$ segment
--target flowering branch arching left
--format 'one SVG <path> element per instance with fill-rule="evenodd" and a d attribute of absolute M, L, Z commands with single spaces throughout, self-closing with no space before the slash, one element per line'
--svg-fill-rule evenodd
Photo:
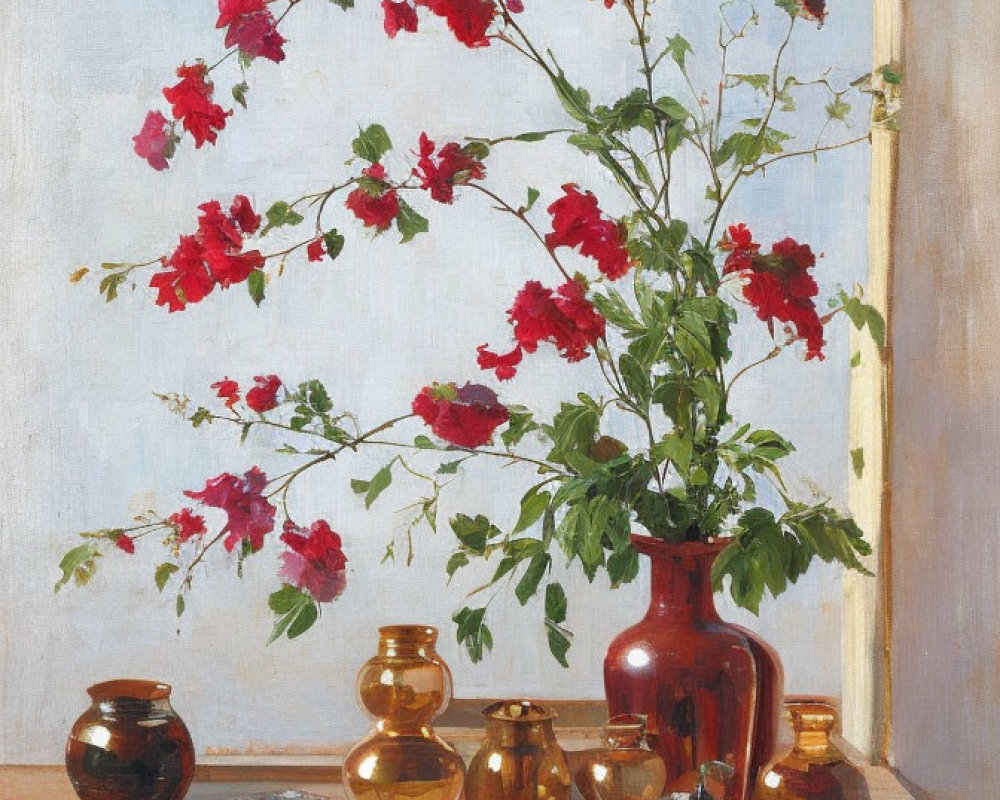
<path fill-rule="evenodd" d="M 370 508 L 401 470 L 423 482 L 428 491 L 414 504 L 407 539 L 421 523 L 436 529 L 438 501 L 453 475 L 471 457 L 522 465 L 529 480 L 514 527 L 505 532 L 483 515 L 457 514 L 449 523 L 458 544 L 445 569 L 449 578 L 474 559 L 498 559 L 489 586 L 511 584 L 521 605 L 544 588 L 544 628 L 553 656 L 567 665 L 566 591 L 549 573 L 558 552 L 592 579 L 603 568 L 615 585 L 635 578 L 638 561 L 628 537 L 635 525 L 672 542 L 730 537 L 732 543 L 715 562 L 717 587 L 726 575 L 735 601 L 756 612 L 765 590 L 777 596 L 817 557 L 863 571 L 868 547 L 856 525 L 824 502 L 800 503 L 786 489 L 778 463 L 794 449 L 779 433 L 736 422 L 728 410 L 734 385 L 744 374 L 802 343 L 805 360 L 823 360 L 829 322 L 842 312 L 881 340 L 883 320 L 859 295 L 840 292 L 821 315 L 814 249 L 786 235 L 765 252 L 745 223 L 724 220 L 723 212 L 739 184 L 786 161 L 864 142 L 868 135 L 826 139 L 851 112 L 847 99 L 867 81 L 834 86 L 826 75 L 804 82 L 784 71 L 782 57 L 800 20 L 824 22 L 827 4 L 813 0 L 775 0 L 784 32 L 769 74 L 745 75 L 727 71 L 729 51 L 748 43 L 761 15 L 727 2 L 720 11 L 721 74 L 714 100 L 694 87 L 688 67 L 692 47 L 677 33 L 655 52 L 653 5 L 645 0 L 603 0 L 608 13 L 623 13 L 635 33 L 629 52 L 643 80 L 608 105 L 595 104 L 522 25 L 520 0 L 383 0 L 380 11 L 388 37 L 442 23 L 467 47 L 507 46 L 540 70 L 568 115 L 565 128 L 438 143 L 425 132 L 401 159 L 383 125 L 370 124 L 352 141 L 352 168 L 332 185 L 272 204 L 260 215 L 245 195 L 200 204 L 195 232 L 181 236 L 175 249 L 149 261 L 108 263 L 99 289 L 110 300 L 147 270 L 155 303 L 174 313 L 240 283 L 258 306 L 291 257 L 333 261 L 349 250 L 348 238 L 331 219 L 339 207 L 360 231 L 379 236 L 394 226 L 404 244 L 429 229 L 416 207 L 428 200 L 449 205 L 464 191 L 517 220 L 539 251 L 539 267 L 511 297 L 509 343 L 469 345 L 470 357 L 508 389 L 525 359 L 550 344 L 566 362 L 595 365 L 606 385 L 598 397 L 574 392 L 551 419 L 538 419 L 524 406 L 504 403 L 493 388 L 465 379 L 417 388 L 394 418 L 366 426 L 350 410 L 335 408 L 320 380 L 288 385 L 287 376 L 257 375 L 250 386 L 225 376 L 213 385 L 220 407 L 196 406 L 180 394 L 162 399 L 194 425 L 231 424 L 246 438 L 257 428 L 279 428 L 294 441 L 279 450 L 297 465 L 279 474 L 257 467 L 222 473 L 184 495 L 196 502 L 166 515 L 144 514 L 131 525 L 91 532 L 63 559 L 61 584 L 90 577 L 105 543 L 129 554 L 151 533 L 161 538 L 171 554 L 154 573 L 160 590 L 175 581 L 179 614 L 202 560 L 218 546 L 237 555 L 238 570 L 281 529 L 281 587 L 270 596 L 277 636 L 302 634 L 345 588 L 347 562 L 341 537 L 323 518 L 301 525 L 289 512 L 288 490 L 303 473 L 368 445 L 393 454 L 371 478 L 350 485 Z M 156 169 L 166 169 L 184 130 L 200 146 L 215 142 L 230 114 L 215 103 L 210 73 L 236 53 L 244 73 L 257 56 L 278 62 L 285 56 L 278 25 L 300 0 L 276 12 L 268 0 L 219 0 L 219 28 L 226 28 L 226 57 L 179 68 L 180 83 L 163 91 L 175 120 L 153 110 L 135 140 L 135 151 Z M 528 186 L 522 201 L 504 197 L 487 182 L 491 148 L 525 145 L 554 136 L 600 161 L 630 206 L 622 218 L 611 217 L 591 190 L 570 182 L 540 205 L 541 192 Z M 699 159 L 708 178 L 705 223 L 690 224 L 672 214 L 672 183 L 682 150 Z M 809 86 L 827 94 L 816 139 L 803 147 L 775 125 L 795 109 L 798 89 Z M 729 341 L 743 305 L 751 307 L 773 342 L 766 356 L 734 369 Z M 493 645 L 486 606 L 456 612 L 458 636 L 475 660 Z M 617 414 L 637 419 L 642 439 L 624 443 L 606 433 Z M 661 93 L 660 77 L 667 67 L 691 90 L 690 101 Z M 755 119 L 733 117 L 731 95 L 748 92 L 761 111 Z M 759 482 L 769 481 L 785 508 L 779 512 L 756 505 Z M 245 104 L 246 82 L 233 86 L 234 100 Z M 587 265 L 586 273 L 569 269 L 570 257 Z M 290 243 L 265 247 L 276 236 L 292 237 Z M 347 11 L 352 0 L 333 0 Z"/>

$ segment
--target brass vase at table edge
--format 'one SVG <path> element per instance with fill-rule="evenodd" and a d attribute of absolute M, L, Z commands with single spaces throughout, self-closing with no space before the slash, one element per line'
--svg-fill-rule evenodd
<path fill-rule="evenodd" d="M 458 800 L 462 794 L 465 771 L 462 759 L 452 747 L 434 733 L 430 722 L 448 706 L 452 692 L 452 677 L 448 667 L 434 649 L 438 633 L 435 628 L 422 625 L 393 625 L 379 628 L 378 653 L 360 669 L 357 681 L 358 702 L 374 722 L 371 732 L 349 751 L 343 762 L 343 783 L 347 796 L 359 800 L 389 800 L 418 797 L 422 800 Z"/>
<path fill-rule="evenodd" d="M 547 707 L 528 700 L 507 700 L 494 703 L 483 709 L 487 738 L 469 764 L 466 782 L 466 800 L 570 800 L 571 776 L 565 755 L 556 740 L 552 725 L 557 715 Z"/>
<path fill-rule="evenodd" d="M 823 698 L 799 698 L 787 700 L 786 707 L 791 719 L 794 736 L 794 743 L 790 752 L 761 773 L 751 800 L 870 800 L 867 783 L 861 773 L 829 739 L 838 721 L 838 713 L 831 701 Z"/>

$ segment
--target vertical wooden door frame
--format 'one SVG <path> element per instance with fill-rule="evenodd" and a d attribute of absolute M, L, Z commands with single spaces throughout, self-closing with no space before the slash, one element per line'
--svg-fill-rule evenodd
<path fill-rule="evenodd" d="M 895 204 L 898 175 L 898 132 L 881 127 L 872 131 L 872 163 L 870 199 L 868 302 L 880 310 L 886 321 L 886 346 L 881 355 L 866 332 L 852 332 L 851 353 L 860 355 L 860 362 L 852 370 L 850 392 L 850 446 L 855 469 L 849 480 L 849 507 L 872 543 L 874 551 L 868 565 L 877 573 L 875 579 L 851 573 L 845 577 L 842 678 L 843 736 L 874 761 L 884 765 L 889 762 L 892 718 L 891 672 L 892 592 L 891 533 L 892 492 L 889 463 L 892 428 L 892 296 Z M 873 67 L 901 63 L 903 0 L 873 0 Z"/>

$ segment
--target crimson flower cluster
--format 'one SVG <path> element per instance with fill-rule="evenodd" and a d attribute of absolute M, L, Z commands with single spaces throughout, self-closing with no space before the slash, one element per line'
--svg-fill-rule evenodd
<path fill-rule="evenodd" d="M 273 409 L 278 405 L 277 395 L 282 385 L 282 381 L 274 374 L 266 376 L 255 376 L 254 381 L 255 385 L 247 391 L 245 402 L 248 408 L 259 413 L 263 413 Z M 211 388 L 215 389 L 219 398 L 224 400 L 227 407 L 233 409 L 235 405 L 240 399 L 240 388 L 238 383 L 227 378 L 212 384 Z"/>
<path fill-rule="evenodd" d="M 285 521 L 280 539 L 289 547 L 281 556 L 282 564 L 279 575 L 289 583 L 307 592 L 318 602 L 329 602 L 337 598 L 346 588 L 346 567 L 347 559 L 343 551 L 341 537 L 331 529 L 328 523 L 323 519 L 315 521 L 308 529 L 297 526 L 290 520 Z"/>
<path fill-rule="evenodd" d="M 372 227 L 380 232 L 389 228 L 400 212 L 400 204 L 396 190 L 388 181 L 386 170 L 383 165 L 376 163 L 362 170 L 363 178 L 358 187 L 348 194 L 345 205 L 366 227 Z"/>
<path fill-rule="evenodd" d="M 435 156 L 435 143 L 427 137 L 427 133 L 421 133 L 419 144 L 419 158 L 418 167 L 413 170 L 413 174 L 421 179 L 421 188 L 429 191 L 432 198 L 438 202 L 451 204 L 454 197 L 454 185 L 466 185 L 471 180 L 480 180 L 486 177 L 484 164 L 456 142 L 449 142 L 442 146 Z"/>
<path fill-rule="evenodd" d="M 586 289 L 578 280 L 571 280 L 554 291 L 535 281 L 528 281 L 515 297 L 514 304 L 508 311 L 516 344 L 513 350 L 505 354 L 491 352 L 486 343 L 477 348 L 479 366 L 484 369 L 493 369 L 498 380 L 507 380 L 515 376 L 517 365 L 522 361 L 522 350 L 533 354 L 541 342 L 551 342 L 566 360 L 572 362 L 586 358 L 589 350 L 605 333 L 605 321 L 585 296 Z"/>
<path fill-rule="evenodd" d="M 546 236 L 546 245 L 552 249 L 560 247 L 579 248 L 580 254 L 596 259 L 599 271 L 611 280 L 622 277 L 629 269 L 631 262 L 626 248 L 627 232 L 622 224 L 604 215 L 598 205 L 597 198 L 589 191 L 582 193 L 574 183 L 562 185 L 564 196 L 550 205 L 548 209 L 553 218 L 553 231 Z"/>
<path fill-rule="evenodd" d="M 388 36 L 393 39 L 400 30 L 410 33 L 416 32 L 418 28 L 417 7 L 426 7 L 431 13 L 444 18 L 457 40 L 471 48 L 489 46 L 489 38 L 485 35 L 498 10 L 493 0 L 381 0 L 384 13 L 384 29 Z M 520 0 L 516 0 L 507 7 L 512 11 L 521 9 Z"/>
<path fill-rule="evenodd" d="M 248 58 L 262 57 L 275 62 L 280 62 L 286 58 L 282 46 L 286 40 L 277 31 L 275 18 L 267 6 L 272 0 L 218 0 L 219 16 L 216 24 L 217 28 L 227 28 L 225 43 L 226 48 L 236 45 Z"/>
<path fill-rule="evenodd" d="M 719 247 L 728 253 L 723 268 L 723 274 L 737 273 L 747 280 L 742 290 L 745 298 L 756 310 L 758 318 L 767 322 L 773 336 L 773 320 L 795 326 L 795 338 L 804 341 L 807 348 L 806 359 L 823 359 L 823 323 L 819 316 L 813 299 L 818 293 L 818 286 L 808 270 L 815 266 L 815 257 L 810 247 L 787 238 L 773 244 L 771 254 L 760 254 L 760 247 L 745 224 L 730 226 Z"/>
<path fill-rule="evenodd" d="M 154 273 L 149 286 L 158 290 L 157 305 L 167 305 L 169 312 L 183 310 L 187 304 L 202 301 L 217 285 L 224 289 L 246 280 L 254 270 L 263 267 L 265 257 L 257 250 L 243 251 L 243 237 L 257 232 L 262 219 L 254 211 L 248 198 L 243 195 L 236 195 L 226 215 L 218 201 L 210 201 L 199 206 L 198 228 L 195 234 L 181 236 L 178 246 L 170 256 L 160 258 L 164 270 Z"/>
<path fill-rule="evenodd" d="M 221 531 L 228 534 L 223 543 L 226 550 L 231 552 L 239 545 L 245 543 L 253 553 L 263 548 L 265 535 L 273 530 L 276 509 L 263 494 L 268 481 L 265 473 L 255 465 L 241 477 L 228 473 L 224 473 L 207 481 L 202 491 L 184 491 L 185 495 L 207 506 L 223 510 L 227 515 L 227 523 Z"/>
<path fill-rule="evenodd" d="M 509 417 L 508 409 L 500 403 L 494 390 L 482 385 L 469 383 L 457 388 L 455 383 L 441 384 L 436 383 L 429 387 L 423 387 L 411 403 L 412 411 L 427 424 L 435 435 L 448 442 L 460 447 L 473 448 L 481 446 L 489 442 L 496 428 L 508 421 Z"/>

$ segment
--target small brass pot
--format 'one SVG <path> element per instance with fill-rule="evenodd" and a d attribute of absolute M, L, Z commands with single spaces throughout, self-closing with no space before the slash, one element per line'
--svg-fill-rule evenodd
<path fill-rule="evenodd" d="M 543 706 L 526 700 L 507 700 L 492 704 L 483 710 L 487 739 L 470 763 L 466 780 L 466 800 L 570 800 L 571 776 L 565 756 L 556 741 L 552 725 L 557 714 Z"/>

